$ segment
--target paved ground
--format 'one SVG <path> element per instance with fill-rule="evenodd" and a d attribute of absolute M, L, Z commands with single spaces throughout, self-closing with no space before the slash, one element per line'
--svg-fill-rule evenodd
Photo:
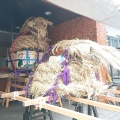
<path fill-rule="evenodd" d="M 4 108 L 6 107 L 0 105 L 0 120 L 23 120 L 23 119 L 22 117 L 25 110 L 25 108 L 21 106 L 20 106 L 18 102 L 11 102 L 9 107 L 8 108 Z M 104 120 L 120 120 L 120 113 L 115 112 L 102 109 L 98 108 L 97 108 L 99 116 L 99 118 L 102 118 Z M 54 120 L 72 120 L 72 118 L 62 115 L 52 112 L 54 113 L 52 113 L 53 115 Z M 63 104 L 64 107 L 72 110 L 74 109 L 74 106 L 71 105 L 71 103 L 65 101 Z M 86 115 L 86 107 L 84 104 L 84 112 Z M 41 119 L 37 119 L 35 120 L 39 120 Z M 47 120 L 49 120 L 48 117 Z"/>

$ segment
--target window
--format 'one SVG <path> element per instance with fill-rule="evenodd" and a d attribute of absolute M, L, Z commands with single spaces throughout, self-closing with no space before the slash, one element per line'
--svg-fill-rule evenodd
<path fill-rule="evenodd" d="M 120 50 L 120 38 L 118 35 L 117 37 L 107 36 L 108 44 L 108 45 L 116 48 Z M 110 66 L 111 74 L 111 75 L 113 82 L 117 84 L 120 83 L 120 70 L 117 70 Z"/>

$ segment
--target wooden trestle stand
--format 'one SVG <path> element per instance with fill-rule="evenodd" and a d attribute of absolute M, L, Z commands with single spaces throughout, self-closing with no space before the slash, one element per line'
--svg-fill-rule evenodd
<path fill-rule="evenodd" d="M 1 98 L 6 98 L 10 97 L 14 99 L 22 102 L 22 105 L 26 107 L 26 110 L 23 116 L 23 120 L 32 120 L 37 117 L 32 116 L 32 113 L 35 113 L 34 110 L 33 106 L 40 108 L 38 109 L 44 113 L 43 118 L 43 120 L 45 120 L 47 115 L 50 117 L 50 120 L 53 120 L 53 118 L 51 114 L 51 110 L 52 111 L 68 116 L 73 118 L 73 120 L 79 119 L 84 120 L 100 120 L 102 119 L 98 118 L 97 119 L 98 115 L 95 107 L 99 107 L 104 109 L 111 110 L 118 112 L 120 112 L 120 107 L 99 102 L 86 99 L 81 98 L 77 98 L 68 96 L 63 96 L 67 99 L 76 102 L 76 110 L 74 111 L 60 107 L 46 103 L 49 99 L 49 97 L 40 97 L 33 99 L 31 99 L 20 96 L 21 95 L 25 94 L 25 91 L 17 91 L 19 92 L 6 93 L 0 92 L 1 96 Z M 112 97 L 104 95 L 105 96 L 101 95 L 101 97 L 103 97 L 108 100 L 112 100 L 118 102 L 120 102 L 120 98 Z M 88 105 L 88 115 L 83 114 L 83 109 L 82 104 L 84 104 Z M 110 92 L 120 94 L 120 91 L 115 90 L 111 90 L 107 89 L 106 92 Z M 92 114 L 90 110 L 91 109 L 92 109 L 95 117 L 89 115 L 91 115 Z M 60 101 L 60 100 L 61 99 L 57 100 Z M 61 103 L 60 104 L 61 106 Z M 46 112 L 47 111 L 49 112 Z"/>

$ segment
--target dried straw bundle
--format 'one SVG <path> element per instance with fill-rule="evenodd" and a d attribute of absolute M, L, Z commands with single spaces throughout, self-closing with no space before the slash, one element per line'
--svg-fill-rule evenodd
<path fill-rule="evenodd" d="M 14 47 L 14 51 L 16 51 L 28 48 L 32 50 L 37 48 L 37 41 L 35 37 L 36 36 L 30 35 L 25 35 L 21 37 L 20 37 L 16 43 L 15 43 Z"/>
<path fill-rule="evenodd" d="M 84 56 L 87 57 L 91 56 L 91 55 L 102 63 L 107 67 L 107 66 L 112 65 L 114 68 L 119 69 L 120 69 L 120 64 L 119 59 L 120 61 L 120 55 L 119 57 L 120 52 L 116 49 L 112 47 L 108 46 L 100 45 L 96 43 L 89 40 L 83 40 L 75 39 L 73 40 L 64 40 L 57 43 L 54 47 L 52 51 L 54 54 L 54 51 L 56 51 L 68 49 L 70 56 L 76 56 L 80 59 L 84 57 Z"/>
<path fill-rule="evenodd" d="M 61 96 L 67 94 L 73 96 L 79 97 L 88 96 L 90 98 L 93 94 L 98 95 L 101 93 L 103 86 L 102 82 L 100 82 L 96 80 L 93 68 L 92 68 L 87 64 L 89 63 L 82 65 L 80 63 L 78 67 L 78 64 L 75 62 L 74 62 L 70 64 L 68 68 L 69 68 L 70 72 L 70 77 L 71 77 L 69 85 L 67 86 L 62 83 L 62 78 L 59 82 L 59 84 L 57 90 L 58 95 Z M 40 64 L 37 69 L 34 75 L 33 82 L 30 88 L 30 93 L 35 95 L 35 97 L 38 97 L 40 95 L 44 95 L 47 90 L 52 87 L 57 78 L 57 76 L 62 70 L 62 68 L 59 62 L 57 60 L 57 63 L 55 59 L 56 58 L 52 59 L 52 62 L 48 62 Z M 94 69 L 96 69 L 95 67 Z"/>
<path fill-rule="evenodd" d="M 27 19 L 23 25 L 20 31 L 20 33 L 27 32 L 29 32 L 33 35 L 39 38 L 44 39 L 45 39 L 48 33 L 47 34 L 47 29 L 48 25 L 52 26 L 52 22 L 49 21 L 41 17 L 34 18 L 30 17 L 32 18 Z"/>
<path fill-rule="evenodd" d="M 54 47 L 52 51 L 54 54 L 54 51 L 64 50 L 67 49 L 70 57 L 69 63 L 68 67 L 70 71 L 70 82 L 67 86 L 63 84 L 62 79 L 59 81 L 58 86 L 56 90 L 59 96 L 66 95 L 66 94 L 71 96 L 80 97 L 86 97 L 90 98 L 94 96 L 99 95 L 104 92 L 104 86 L 102 82 L 101 76 L 99 73 L 99 80 L 97 80 L 95 74 L 97 70 L 100 74 L 100 67 L 101 63 L 107 66 L 110 64 L 114 67 L 120 69 L 120 65 L 119 60 L 120 62 L 120 57 L 118 57 L 119 52 L 115 49 L 111 47 L 105 46 L 100 45 L 89 40 L 82 40 L 76 39 L 74 40 L 66 40 L 58 42 Z M 36 97 L 44 95 L 45 95 L 46 91 L 53 86 L 57 78 L 57 76 L 63 69 L 60 63 L 60 58 L 58 57 L 52 57 L 46 62 L 39 65 L 33 77 L 33 81 L 29 89 L 31 95 L 32 93 Z"/>
<path fill-rule="evenodd" d="M 35 36 L 31 35 L 25 35 L 21 37 L 19 37 L 19 38 L 15 44 L 14 47 L 14 51 L 17 51 L 28 48 L 31 50 L 34 50 L 38 48 L 38 43 L 36 39 L 37 39 Z M 48 46 L 47 42 L 43 41 L 41 41 L 39 47 L 41 51 L 42 49 L 42 51 L 47 48 L 48 48 Z M 12 52 L 12 47 L 11 50 Z"/>
<path fill-rule="evenodd" d="M 14 52 L 15 51 L 16 51 L 27 48 L 32 49 L 38 48 L 38 44 L 39 45 L 39 49 L 43 51 L 46 51 L 49 45 L 48 44 L 49 39 L 47 37 L 47 33 L 48 35 L 47 29 L 48 25 L 52 25 L 52 22 L 49 21 L 45 19 L 40 17 L 34 18 L 30 17 L 32 18 L 27 19 L 21 28 L 20 33 L 21 34 L 31 33 L 31 35 L 29 35 L 19 36 L 19 38 L 16 43 L 15 45 L 11 47 L 11 52 L 14 46 Z"/>

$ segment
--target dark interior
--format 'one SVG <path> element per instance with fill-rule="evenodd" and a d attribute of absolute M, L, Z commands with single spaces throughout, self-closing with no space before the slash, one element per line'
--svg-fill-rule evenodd
<path fill-rule="evenodd" d="M 28 18 L 32 16 L 36 17 L 39 16 L 45 18 L 54 23 L 53 25 L 57 25 L 64 22 L 79 16 L 79 15 L 67 10 L 61 8 L 49 3 L 42 0 L 0 0 L 0 30 L 12 32 L 19 32 L 19 29 L 16 27 L 21 27 L 25 20 Z M 46 12 L 49 11 L 51 12 L 51 15 L 45 15 L 45 11 Z"/>
<path fill-rule="evenodd" d="M 66 21 L 70 20 L 79 16 L 81 16 L 77 14 L 59 7 L 54 5 L 50 3 L 45 1 L 46 0 L 0 0 L 0 52 L 0 57 L 5 56 L 6 56 L 6 52 L 7 48 L 11 46 L 12 41 L 18 36 L 19 31 L 21 27 L 25 21 L 27 19 L 30 17 L 42 17 L 49 20 L 49 21 L 53 22 L 53 26 L 57 25 Z M 51 12 L 51 15 L 46 15 L 45 12 Z"/>

